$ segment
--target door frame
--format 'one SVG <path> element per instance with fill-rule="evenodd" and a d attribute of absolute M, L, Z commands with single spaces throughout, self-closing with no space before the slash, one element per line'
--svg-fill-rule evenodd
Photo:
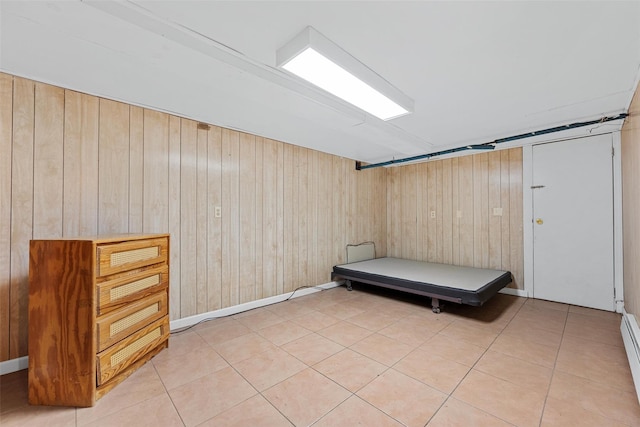
<path fill-rule="evenodd" d="M 620 131 L 603 133 L 611 135 L 614 153 L 612 161 L 613 177 L 613 187 L 614 253 L 613 267 L 614 271 L 615 312 L 621 313 L 624 306 L 622 239 L 622 186 L 621 155 L 621 142 Z M 533 192 L 531 188 L 533 184 L 533 146 L 544 142 L 522 146 L 523 154 L 523 177 L 522 181 L 523 207 L 523 218 L 524 296 L 533 297 Z M 569 138 L 547 143 L 552 143 L 583 138 L 596 135 L 592 135 Z"/>

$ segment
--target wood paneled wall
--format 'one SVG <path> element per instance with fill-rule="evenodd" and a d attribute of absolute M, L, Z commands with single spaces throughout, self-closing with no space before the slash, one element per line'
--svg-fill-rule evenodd
<path fill-rule="evenodd" d="M 386 169 L 356 172 L 350 160 L 236 131 L 205 125 L 174 116 L 55 87 L 0 73 L 0 362 L 26 355 L 28 264 L 29 239 L 130 232 L 169 232 L 171 236 L 171 319 L 176 319 L 287 292 L 304 285 L 328 283 L 332 265 L 344 262 L 346 243 L 375 240 L 379 256 L 386 254 Z M 215 207 L 221 207 L 221 217 L 215 217 Z"/>
<path fill-rule="evenodd" d="M 387 256 L 458 265 L 508 270 L 513 273 L 514 281 L 510 286 L 519 289 L 523 288 L 522 149 L 509 149 L 388 169 L 387 190 Z M 494 215 L 494 207 L 502 210 L 502 215 Z"/>
<path fill-rule="evenodd" d="M 640 319 L 640 174 L 640 89 L 637 89 L 629 110 L 629 116 L 625 121 L 621 133 L 622 155 L 621 153 L 622 165 L 623 237 L 623 272 L 624 294 L 624 306 L 626 311 Z"/>

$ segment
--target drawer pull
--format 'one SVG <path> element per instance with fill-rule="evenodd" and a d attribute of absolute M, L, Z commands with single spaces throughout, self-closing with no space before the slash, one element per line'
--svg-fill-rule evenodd
<path fill-rule="evenodd" d="M 145 319 L 152 316 L 160 311 L 160 303 L 155 303 L 141 310 L 119 320 L 115 322 L 110 325 L 110 335 L 111 337 Z"/>
<path fill-rule="evenodd" d="M 160 326 L 142 337 L 115 353 L 110 357 L 111 366 L 116 366 L 138 351 L 154 341 L 155 340 L 160 338 L 162 334 Z"/>
<path fill-rule="evenodd" d="M 151 247 L 119 252 L 112 253 L 110 257 L 110 266 L 112 267 L 119 266 L 125 264 L 137 262 L 142 261 L 149 259 L 156 258 L 160 255 L 160 249 L 157 245 L 153 247 Z"/>
<path fill-rule="evenodd" d="M 110 302 L 117 300 L 135 293 L 155 285 L 159 284 L 161 280 L 161 276 L 162 275 L 158 274 L 153 276 L 148 277 L 128 283 L 124 285 L 115 287 L 110 290 Z"/>

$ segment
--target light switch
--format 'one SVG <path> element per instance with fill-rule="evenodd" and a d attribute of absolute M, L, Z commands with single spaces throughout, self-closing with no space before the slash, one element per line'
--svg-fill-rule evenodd
<path fill-rule="evenodd" d="M 430 213 L 430 217 L 432 218 L 436 218 L 436 211 L 431 211 Z"/>
<path fill-rule="evenodd" d="M 221 208 L 220 206 L 216 206 L 214 209 L 214 215 L 216 218 L 220 218 L 221 216 Z"/>
<path fill-rule="evenodd" d="M 462 212 L 461 210 L 457 210 L 456 215 L 457 218 L 462 218 Z"/>
<path fill-rule="evenodd" d="M 501 216 L 503 215 L 503 211 L 501 207 L 494 207 L 493 210 L 493 215 L 496 216 Z"/>

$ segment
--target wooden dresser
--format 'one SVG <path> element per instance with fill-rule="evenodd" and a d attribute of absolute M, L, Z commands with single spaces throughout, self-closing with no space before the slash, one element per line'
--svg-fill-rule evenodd
<path fill-rule="evenodd" d="M 169 329 L 169 234 L 123 235 L 40 240 L 30 241 L 28 369 L 28 399 L 32 405 L 93 406 L 97 400 L 168 345 Z"/>

